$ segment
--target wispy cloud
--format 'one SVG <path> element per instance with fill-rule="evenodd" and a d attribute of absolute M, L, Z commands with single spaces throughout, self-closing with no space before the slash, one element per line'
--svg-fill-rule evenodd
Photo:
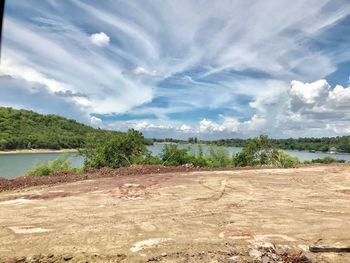
<path fill-rule="evenodd" d="M 252 3 L 242 0 L 237 1 L 225 0 L 215 3 L 211 1 L 106 1 L 41 2 L 29 0 L 7 2 L 4 24 L 4 35 L 1 74 L 11 76 L 14 80 L 22 83 L 21 91 L 32 95 L 33 86 L 39 86 L 42 93 L 56 101 L 69 104 L 88 123 L 118 129 L 137 127 L 150 135 L 183 136 L 197 133 L 203 136 L 242 136 L 264 132 L 277 136 L 296 135 L 295 130 L 302 134 L 310 130 L 316 133 L 336 134 L 341 131 L 346 132 L 347 89 L 343 80 L 338 80 L 344 87 L 333 87 L 324 81 L 315 82 L 337 72 L 346 70 L 343 65 L 350 60 L 350 53 L 346 43 L 350 42 L 348 31 L 350 24 L 350 3 L 346 0 L 256 1 Z M 14 96 L 8 96 L 12 92 L 7 81 L 0 79 L 2 91 L 6 90 L 7 99 L 0 101 L 3 105 L 32 108 L 34 99 L 25 103 Z M 67 115 L 67 111 L 45 104 L 44 112 Z M 148 117 L 151 113 L 155 118 L 135 121 L 131 115 Z M 125 122 L 117 119 L 122 114 L 132 117 Z M 91 118 L 98 115 L 99 120 Z M 114 122 L 110 116 L 116 116 Z M 13 93 L 19 89 L 12 88 Z M 302 127 L 302 122 L 308 123 Z"/>

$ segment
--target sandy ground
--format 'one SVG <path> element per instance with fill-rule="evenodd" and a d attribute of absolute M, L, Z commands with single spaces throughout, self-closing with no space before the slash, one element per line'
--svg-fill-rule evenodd
<path fill-rule="evenodd" d="M 350 262 L 350 254 L 330 253 L 311 253 L 308 249 L 309 245 L 317 244 L 336 246 L 350 246 L 350 166 L 346 165 L 305 167 L 294 169 L 267 169 L 249 170 L 178 172 L 161 174 L 104 178 L 47 186 L 40 186 L 0 193 L 0 262 L 114 262 L 265 262 L 270 262 L 260 254 L 261 247 L 273 246 L 275 250 L 301 251 L 316 262 Z"/>

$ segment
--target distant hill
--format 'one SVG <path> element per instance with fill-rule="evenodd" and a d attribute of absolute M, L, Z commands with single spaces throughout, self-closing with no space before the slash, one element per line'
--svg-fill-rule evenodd
<path fill-rule="evenodd" d="M 24 110 L 19 110 L 10 108 L 0 107 L 0 150 L 29 149 L 74 149 L 82 147 L 89 136 L 94 135 L 107 135 L 119 132 L 108 131 L 97 129 L 91 127 L 66 118 L 55 115 L 44 115 L 36 113 L 32 111 Z"/>

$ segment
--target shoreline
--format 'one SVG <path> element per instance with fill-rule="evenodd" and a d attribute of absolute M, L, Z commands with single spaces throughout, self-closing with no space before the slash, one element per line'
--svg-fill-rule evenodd
<path fill-rule="evenodd" d="M 63 149 L 59 150 L 49 149 L 24 149 L 22 150 L 10 150 L 0 151 L 0 155 L 13 154 L 41 154 L 46 153 L 44 154 L 51 153 L 75 153 L 79 151 L 76 149 Z"/>

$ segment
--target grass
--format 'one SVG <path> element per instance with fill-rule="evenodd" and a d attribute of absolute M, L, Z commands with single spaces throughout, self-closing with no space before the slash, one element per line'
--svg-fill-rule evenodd
<path fill-rule="evenodd" d="M 82 171 L 82 169 L 72 167 L 70 159 L 66 156 L 62 156 L 53 160 L 53 161 L 35 165 L 32 169 L 27 172 L 27 175 L 32 176 L 48 176 L 57 173 L 63 172 L 67 172 L 78 173 Z"/>

